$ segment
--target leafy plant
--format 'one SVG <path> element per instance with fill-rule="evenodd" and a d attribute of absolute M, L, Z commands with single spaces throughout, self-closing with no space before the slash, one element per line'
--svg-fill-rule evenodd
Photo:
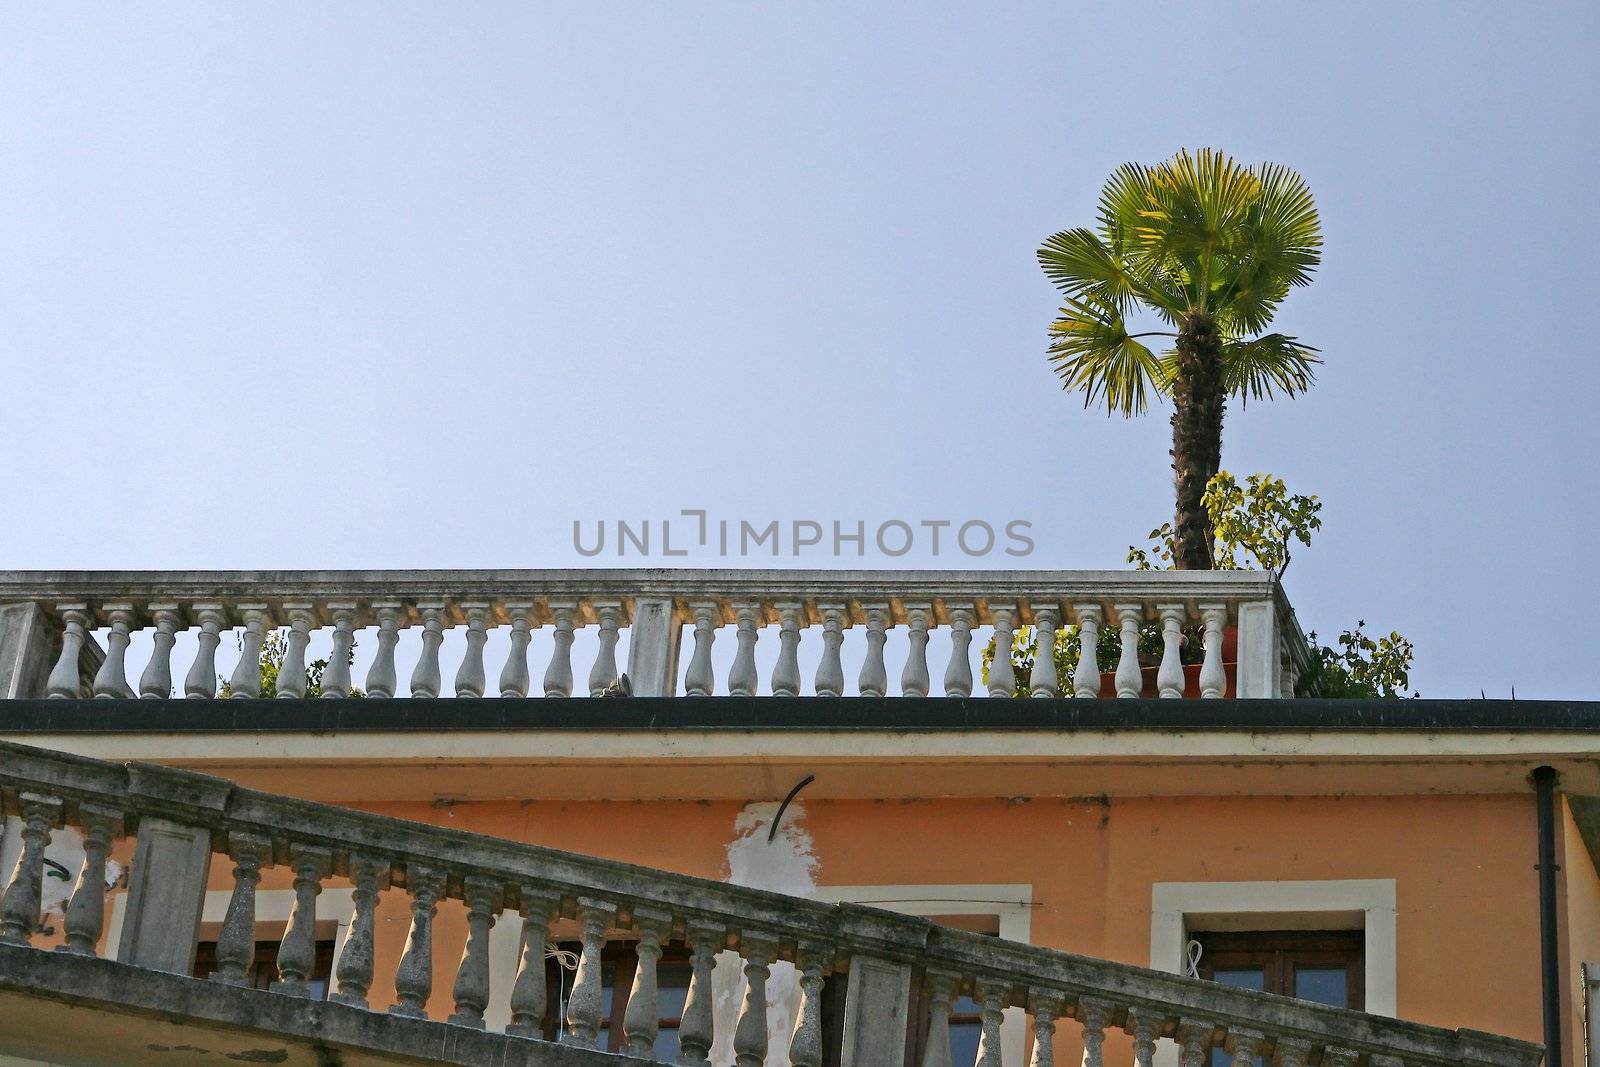
<path fill-rule="evenodd" d="M 1223 469 L 1210 479 L 1202 499 L 1214 531 L 1213 557 L 1218 570 L 1262 569 L 1271 571 L 1281 578 L 1291 559 L 1290 547 L 1293 540 L 1309 547 L 1313 533 L 1321 528 L 1321 503 L 1316 496 L 1290 495 L 1283 480 L 1268 473 L 1252 473 L 1241 488 L 1231 473 Z M 1127 561 L 1139 570 L 1157 570 L 1151 556 L 1172 567 L 1178 550 L 1171 522 L 1150 531 L 1151 547 L 1147 550 L 1130 546 Z"/>
<path fill-rule="evenodd" d="M 260 674 L 260 696 L 264 698 L 276 697 L 278 680 L 287 649 L 287 641 L 280 630 L 272 629 L 265 634 L 259 660 Z M 306 687 L 305 694 L 308 698 L 320 697 L 323 676 L 329 662 L 327 658 L 310 661 L 305 668 Z M 232 695 L 231 682 L 218 676 L 220 695 L 225 698 Z M 364 692 L 352 686 L 349 695 L 353 697 L 364 697 Z M 355 641 L 351 641 L 349 663 L 354 663 Z M 236 641 L 242 654 L 243 648 L 243 635 L 236 635 Z"/>
<path fill-rule="evenodd" d="M 1202 495 L 1214 532 L 1213 556 L 1219 570 L 1263 569 L 1282 575 L 1289 563 L 1292 542 L 1310 546 L 1313 534 L 1322 527 L 1319 498 L 1289 493 L 1283 481 L 1269 473 L 1250 474 L 1242 488 L 1230 472 L 1218 471 Z M 1307 635 L 1312 656 L 1296 683 L 1296 696 L 1340 698 L 1392 698 L 1405 696 L 1415 647 L 1397 631 L 1375 639 L 1364 632 L 1365 620 L 1336 638 L 1337 648 L 1318 644 L 1315 631 Z M 1172 569 L 1178 552 L 1172 524 L 1166 523 L 1150 532 L 1150 549 L 1129 548 L 1128 562 L 1140 570 Z M 1011 654 L 1017 696 L 1028 696 L 1031 672 L 1037 656 L 1034 627 L 1019 627 L 1013 635 Z M 1071 676 L 1079 661 L 1078 627 L 1071 624 L 1057 631 L 1054 654 L 1060 696 L 1072 696 Z M 1101 629 L 1096 648 L 1100 672 L 1114 671 L 1120 659 L 1121 632 L 1113 626 Z M 1139 654 L 1143 664 L 1158 662 L 1164 645 L 1159 627 L 1148 624 L 1140 629 Z M 1186 629 L 1179 653 L 1183 664 L 1198 663 L 1204 656 L 1199 628 Z M 986 686 L 996 650 L 993 637 L 982 650 L 982 677 Z"/>
<path fill-rule="evenodd" d="M 1080 661 L 1079 625 L 1070 624 L 1057 629 L 1053 650 L 1058 696 L 1069 697 L 1073 695 L 1072 677 Z M 1029 696 L 1032 670 L 1037 658 L 1037 639 L 1035 626 L 1020 626 L 1013 632 L 1011 658 L 1015 678 L 1014 695 L 1021 697 Z M 1096 646 L 1097 667 L 1101 673 L 1114 671 L 1120 661 L 1122 646 L 1120 628 L 1107 625 L 1099 630 Z M 1153 623 L 1140 628 L 1138 651 L 1142 664 L 1158 663 L 1164 646 L 1160 627 Z M 1180 649 L 1180 663 L 1199 663 L 1203 652 L 1199 628 L 1185 629 Z M 980 654 L 982 683 L 987 686 L 995 652 L 995 639 L 992 635 Z"/>
<path fill-rule="evenodd" d="M 1342 632 L 1337 639 L 1338 649 L 1318 645 L 1315 631 L 1307 635 L 1312 648 L 1312 659 L 1297 681 L 1296 695 L 1314 697 L 1387 699 L 1404 697 L 1409 686 L 1409 671 L 1414 652 L 1412 643 L 1397 632 L 1375 638 L 1364 633 L 1365 621 L 1359 620 L 1355 629 Z"/>
<path fill-rule="evenodd" d="M 1228 398 L 1263 399 L 1303 392 L 1313 383 L 1317 350 L 1289 335 L 1264 332 L 1290 288 L 1307 285 L 1321 258 L 1321 222 L 1309 188 L 1298 172 L 1276 164 L 1244 166 L 1219 151 L 1204 149 L 1154 165 L 1124 163 L 1101 189 L 1098 227 L 1069 229 L 1050 236 L 1037 253 L 1041 266 L 1065 299 L 1050 329 L 1049 357 L 1067 390 L 1085 393 L 1085 407 L 1099 404 L 1128 418 L 1144 411 L 1151 396 L 1170 398 L 1176 497 L 1172 527 L 1173 563 L 1183 569 L 1213 569 L 1213 522 L 1201 498 L 1220 467 L 1223 419 Z M 1172 346 L 1157 356 L 1140 338 L 1169 338 Z M 1128 320 L 1139 314 L 1166 328 L 1140 330 Z"/>

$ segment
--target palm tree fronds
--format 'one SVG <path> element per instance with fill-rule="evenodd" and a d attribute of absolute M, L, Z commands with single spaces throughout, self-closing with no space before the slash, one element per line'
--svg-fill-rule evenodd
<path fill-rule="evenodd" d="M 1315 381 L 1314 367 L 1321 362 L 1316 349 L 1290 336 L 1274 333 L 1247 340 L 1226 340 L 1222 347 L 1223 388 L 1227 394 L 1240 397 L 1242 406 L 1247 406 L 1249 399 L 1270 399 L 1279 393 L 1289 397 L 1304 391 Z"/>
<path fill-rule="evenodd" d="M 1145 411 L 1149 393 L 1164 394 L 1168 377 L 1160 362 L 1148 348 L 1129 334 L 1121 312 L 1110 302 L 1069 298 L 1049 330 L 1053 340 L 1047 353 L 1067 391 L 1083 390 L 1086 408 L 1104 402 L 1109 415 L 1119 413 L 1128 417 Z"/>
<path fill-rule="evenodd" d="M 1155 206 L 1155 197 L 1150 168 L 1138 163 L 1124 163 L 1108 178 L 1102 190 L 1099 211 L 1102 236 L 1107 245 L 1123 255 L 1137 255 L 1143 251 L 1143 241 L 1137 234 L 1143 222 L 1143 213 Z"/>
<path fill-rule="evenodd" d="M 1115 304 L 1119 310 L 1126 311 L 1134 287 L 1124 264 L 1091 230 L 1079 228 L 1057 233 L 1048 238 L 1038 251 L 1037 256 L 1044 273 L 1070 300 L 1089 294 Z"/>

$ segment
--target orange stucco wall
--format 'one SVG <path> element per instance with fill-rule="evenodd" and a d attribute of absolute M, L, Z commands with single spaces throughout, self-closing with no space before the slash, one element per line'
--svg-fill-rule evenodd
<path fill-rule="evenodd" d="M 1567 1024 L 1568 1060 L 1575 1063 L 1583 1062 L 1585 1043 L 1584 1032 L 1582 963 L 1600 964 L 1600 879 L 1579 833 L 1570 809 L 1564 802 L 1561 806 L 1563 822 L 1557 844 L 1563 918 L 1560 970 L 1565 979 L 1563 986 L 1563 1011 Z"/>
<path fill-rule="evenodd" d="M 804 824 L 815 842 L 820 884 L 1029 883 L 1034 887 L 1033 942 L 1138 964 L 1149 964 L 1152 883 L 1163 881 L 1397 879 L 1398 997 L 1401 1017 L 1448 1027 L 1472 1027 L 1537 1041 L 1540 1029 L 1535 851 L 1531 797 L 1480 797 L 1079 799 L 860 801 L 817 800 L 805 805 Z M 459 804 L 443 810 L 424 804 L 374 805 L 384 813 L 716 878 L 727 875 L 726 853 L 740 805 L 727 802 L 542 802 Z M 387 1005 L 407 922 L 403 893 L 384 896 L 373 1003 Z M 460 903 L 442 905 L 436 929 L 434 1013 L 447 1015 L 450 983 L 464 938 Z M 1573 924 L 1571 941 L 1593 956 L 1598 926 Z M 288 872 L 274 869 L 263 879 L 263 889 L 288 885 Z M 1600 883 L 1592 878 L 1581 889 L 1592 917 Z M 1075 1062 L 1069 1041 L 1057 1062 Z M 216 886 L 227 885 L 225 868 L 218 864 Z"/>

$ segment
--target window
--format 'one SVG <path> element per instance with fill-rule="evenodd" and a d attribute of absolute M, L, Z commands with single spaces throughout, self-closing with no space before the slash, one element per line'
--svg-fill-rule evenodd
<path fill-rule="evenodd" d="M 258 940 L 255 945 L 254 957 L 246 972 L 247 986 L 257 989 L 268 989 L 278 977 L 276 961 L 281 942 L 275 940 Z M 334 951 L 334 940 L 318 940 L 315 945 L 315 961 L 308 982 L 311 998 L 318 1000 L 326 999 L 332 974 Z M 217 969 L 217 941 L 200 941 L 197 947 L 192 977 L 206 978 Z"/>
<path fill-rule="evenodd" d="M 626 1049 L 624 1020 L 638 962 L 635 945 L 630 942 L 609 942 L 603 950 L 601 959 L 602 991 L 601 1024 L 597 1045 L 602 1051 L 620 1052 Z M 657 969 L 659 1027 L 654 1056 L 658 1062 L 675 1062 L 679 1052 L 677 1033 L 686 1001 L 692 970 L 689 949 L 681 943 L 665 944 Z M 552 959 L 547 961 L 547 987 L 546 1038 L 555 1039 L 557 1019 L 564 1020 L 574 975 Z M 581 956 L 582 946 L 580 942 L 562 942 L 559 948 Z"/>
<path fill-rule="evenodd" d="M 1201 978 L 1227 985 L 1283 995 L 1331 1006 L 1363 1009 L 1363 936 L 1361 931 L 1204 932 L 1194 936 L 1201 948 L 1198 969 Z"/>
<path fill-rule="evenodd" d="M 964 994 L 952 1002 L 949 1026 L 952 1067 L 975 1067 L 982 1026 L 981 1005 Z M 905 1065 L 922 1064 L 927 1049 L 929 1025 L 931 1020 L 931 1000 L 927 994 L 919 992 L 912 994 L 909 1013 Z M 965 915 L 961 916 L 933 916 L 934 922 L 992 936 L 999 936 L 999 924 L 994 916 Z"/>
<path fill-rule="evenodd" d="M 949 1027 L 952 1067 L 973 1067 L 977 1059 L 978 1046 L 981 1035 L 981 1006 L 968 996 L 962 996 L 953 1001 Z M 921 1064 L 926 1054 L 931 1013 L 930 998 L 924 993 L 914 993 L 911 999 L 908 1023 L 905 1064 L 912 1065 Z"/>

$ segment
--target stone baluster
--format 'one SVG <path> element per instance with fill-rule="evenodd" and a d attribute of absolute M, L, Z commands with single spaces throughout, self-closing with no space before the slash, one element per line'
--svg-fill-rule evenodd
<path fill-rule="evenodd" d="M 21 835 L 23 845 L 9 883 L 0 902 L 0 942 L 28 945 L 39 924 L 44 873 L 45 850 L 52 828 L 59 824 L 63 806 L 59 799 L 24 791 L 19 797 L 22 822 Z"/>
<path fill-rule="evenodd" d="M 1143 678 L 1139 657 L 1139 647 L 1140 628 L 1143 617 L 1143 606 L 1139 604 L 1116 604 L 1115 609 L 1120 632 L 1121 646 L 1118 664 L 1115 674 L 1116 693 L 1119 698 L 1137 698 L 1142 694 Z"/>
<path fill-rule="evenodd" d="M 685 678 L 685 693 L 689 696 L 708 696 L 714 693 L 715 683 L 712 659 L 712 652 L 717 628 L 720 623 L 720 605 L 714 601 L 697 601 L 689 604 L 694 621 L 693 651 Z"/>
<path fill-rule="evenodd" d="M 671 929 L 671 914 L 637 906 L 632 913 L 639 937 L 636 946 L 637 964 L 624 1018 L 624 1033 L 628 1054 L 653 1061 L 660 1017 L 659 1002 L 658 965 L 662 952 L 662 944 Z"/>
<path fill-rule="evenodd" d="M 814 691 L 817 696 L 836 697 L 842 695 L 845 683 L 841 652 L 844 636 L 843 632 L 849 621 L 847 605 L 840 603 L 818 605 L 823 621 L 822 641 L 823 651 L 814 679 Z"/>
<path fill-rule="evenodd" d="M 1053 994 L 1034 994 L 1031 1009 L 1033 1017 L 1033 1046 L 1029 1067 L 1054 1067 L 1053 1039 L 1056 1028 L 1056 1021 L 1062 1012 L 1063 1001 Z"/>
<path fill-rule="evenodd" d="M 801 677 L 798 662 L 799 631 L 803 606 L 797 602 L 779 602 L 774 605 L 779 617 L 780 626 L 779 635 L 780 649 L 771 680 L 772 696 L 799 696 Z"/>
<path fill-rule="evenodd" d="M 588 678 L 589 696 L 598 697 L 614 682 L 619 678 L 616 655 L 621 617 L 621 604 L 617 602 L 603 603 L 596 602 L 593 606 L 598 619 L 598 648 L 595 660 Z"/>
<path fill-rule="evenodd" d="M 487 638 L 486 627 L 489 604 L 461 604 L 461 608 L 466 620 L 466 649 L 455 679 L 455 695 L 459 698 L 475 698 L 483 696 L 486 685 L 484 658 L 484 647 Z"/>
<path fill-rule="evenodd" d="M 1215 699 L 1225 696 L 1227 681 L 1222 659 L 1222 649 L 1226 616 L 1226 606 L 1219 604 L 1202 604 L 1200 608 L 1204 629 L 1204 657 L 1199 677 L 1200 694 L 1202 698 Z"/>
<path fill-rule="evenodd" d="M 932 613 L 932 604 L 907 604 L 905 608 L 908 631 L 908 646 L 907 659 L 901 675 L 901 695 L 908 697 L 927 697 L 930 687 L 930 678 L 926 653 L 929 636 L 928 630 Z"/>
<path fill-rule="evenodd" d="M 47 681 L 47 693 L 48 697 L 75 699 L 82 696 L 80 658 L 89 638 L 87 627 L 90 621 L 87 604 L 57 604 L 57 609 L 63 621 L 62 650 Z"/>
<path fill-rule="evenodd" d="M 377 648 L 366 678 L 366 693 L 368 698 L 393 698 L 397 686 L 396 649 L 398 641 L 398 626 L 403 613 L 403 607 L 397 602 L 380 602 L 373 605 L 374 615 L 378 622 Z"/>
<path fill-rule="evenodd" d="M 498 681 L 501 698 L 527 697 L 531 679 L 528 660 L 535 606 L 530 603 L 507 605 L 506 610 L 511 622 L 510 649 Z"/>
<path fill-rule="evenodd" d="M 925 1050 L 920 1067 L 952 1067 L 952 1055 L 950 1031 L 950 1020 L 953 1002 L 959 991 L 960 981 L 959 976 L 930 970 L 926 975 L 924 986 L 929 999 L 929 1019 Z"/>
<path fill-rule="evenodd" d="M 521 891 L 520 913 L 522 918 L 518 969 L 510 995 L 511 1020 L 505 1029 L 508 1034 L 530 1037 L 541 1037 L 547 1008 L 546 953 L 550 924 L 559 911 L 560 895 L 535 887 L 524 887 Z"/>
<path fill-rule="evenodd" d="M 354 886 L 352 895 L 354 910 L 349 930 L 339 955 L 335 975 L 336 985 L 329 998 L 335 1002 L 362 1008 L 368 1007 L 367 995 L 373 978 L 374 960 L 375 912 L 380 890 L 388 883 L 390 868 L 388 861 L 372 855 L 358 853 L 351 856 L 349 862 L 349 876 Z"/>
<path fill-rule="evenodd" d="M 439 695 L 442 682 L 440 662 L 440 651 L 443 641 L 443 614 L 446 606 L 441 603 L 418 604 L 418 610 L 422 626 L 422 650 L 410 679 L 409 690 L 411 696 L 418 698 L 435 698 Z"/>
<path fill-rule="evenodd" d="M 122 832 L 122 817 L 120 811 L 83 802 L 79 807 L 84 840 L 84 859 L 64 915 L 66 942 L 56 950 L 94 957 L 103 928 L 106 881 L 106 864 L 113 839 Z"/>
<path fill-rule="evenodd" d="M 1083 1067 L 1104 1067 L 1103 1049 L 1106 1025 L 1110 1017 L 1111 1007 L 1109 1003 L 1094 998 L 1083 998 L 1078 1003 L 1077 1017 L 1082 1029 L 1082 1040 L 1084 1048 Z"/>
<path fill-rule="evenodd" d="M 198 643 L 195 658 L 185 680 L 185 696 L 190 699 L 211 699 L 215 697 L 217 683 L 216 662 L 216 651 L 220 643 L 220 632 L 226 621 L 224 610 L 220 603 L 209 602 L 193 604 L 192 611 L 199 624 Z"/>
<path fill-rule="evenodd" d="M 426 1005 L 432 990 L 432 926 L 439 898 L 445 889 L 445 878 L 442 872 L 416 866 L 408 866 L 406 872 L 407 888 L 411 898 L 411 921 L 407 940 L 395 977 L 396 1001 L 388 1010 L 390 1014 L 418 1018 L 426 1018 Z"/>
<path fill-rule="evenodd" d="M 235 986 L 250 985 L 249 971 L 253 965 L 255 953 L 255 902 L 261 867 L 271 859 L 270 843 L 266 838 L 247 834 L 231 834 L 229 842 L 229 853 L 235 864 L 232 872 L 234 884 L 218 938 L 216 952 L 216 968 L 210 976 L 212 981 Z"/>
<path fill-rule="evenodd" d="M 970 660 L 971 631 L 974 621 L 973 609 L 965 607 L 950 607 L 949 611 L 951 635 L 951 650 L 950 659 L 943 680 L 943 691 L 945 696 L 969 697 L 974 684 Z"/>
<path fill-rule="evenodd" d="M 261 694 L 260 658 L 265 639 L 265 631 L 270 621 L 266 604 L 240 604 L 238 609 L 245 625 L 241 640 L 240 657 L 229 683 L 230 694 L 235 698 L 259 698 Z"/>
<path fill-rule="evenodd" d="M 1306 1067 L 1313 1047 L 1312 1043 L 1303 1039 L 1281 1036 L 1274 1042 L 1273 1067 Z M 1396 1060 L 1393 1067 L 1400 1067 L 1400 1061 Z M 1324 1062 L 1330 1062 L 1325 1053 Z M 1374 1065 L 1379 1057 L 1373 1057 Z"/>
<path fill-rule="evenodd" d="M 801 998 L 789 1047 L 790 1067 L 821 1067 L 823 1059 L 823 1028 L 821 1012 L 825 970 L 833 961 L 833 950 L 830 946 L 811 944 L 799 945 L 797 964 Z"/>
<path fill-rule="evenodd" d="M 1152 1067 L 1153 1063 L 1156 1041 L 1161 1031 L 1160 1020 L 1145 1009 L 1132 1008 L 1128 1011 L 1125 1028 L 1134 1037 L 1134 1053 L 1135 1067 Z M 1306 1067 L 1303 1063 L 1294 1067 Z"/>
<path fill-rule="evenodd" d="M 776 946 L 763 939 L 745 937 L 741 941 L 746 987 L 734 1034 L 735 1067 L 764 1067 L 769 1037 L 767 1013 L 766 983 L 770 973 L 770 965 Z"/>
<path fill-rule="evenodd" d="M 93 681 L 93 697 L 105 699 L 131 699 L 134 694 L 126 679 L 125 666 L 126 653 L 129 643 L 129 631 L 135 617 L 132 604 L 121 603 L 104 605 L 110 625 L 107 640 L 106 654 Z"/>
<path fill-rule="evenodd" d="M 327 605 L 333 628 L 331 637 L 332 647 L 321 681 L 321 697 L 334 699 L 348 696 L 352 688 L 351 665 L 357 605 L 348 603 Z"/>
<path fill-rule="evenodd" d="M 1177 1033 L 1179 1048 L 1179 1067 L 1205 1067 L 1209 1060 L 1209 1055 L 1214 1039 L 1215 1026 L 1208 1022 L 1183 1019 L 1179 1022 Z"/>
<path fill-rule="evenodd" d="M 608 903 L 589 899 L 579 899 L 578 911 L 581 927 L 582 950 L 568 1001 L 567 1018 L 567 1031 L 563 1038 L 563 1043 L 593 1048 L 596 1044 L 602 1017 L 603 990 L 602 981 L 602 954 L 606 941 L 605 932 L 615 919 L 616 907 Z"/>
<path fill-rule="evenodd" d="M 448 1022 L 477 1029 L 485 1028 L 483 1014 L 490 996 L 489 938 L 497 914 L 502 906 L 503 895 L 499 882 L 476 876 L 469 876 L 464 880 L 463 895 L 468 911 L 467 921 L 468 933 L 452 991 L 455 1009 Z"/>
<path fill-rule="evenodd" d="M 1283 647 L 1280 656 L 1279 689 L 1277 695 L 1280 699 L 1289 699 L 1294 697 L 1298 686 L 1299 672 L 1299 666 L 1287 642 Z"/>
<path fill-rule="evenodd" d="M 1035 654 L 1030 676 L 1029 696 L 1037 698 L 1054 698 L 1059 696 L 1057 671 L 1054 656 L 1056 636 L 1060 620 L 1059 609 L 1052 605 L 1034 607 L 1035 631 Z"/>
<path fill-rule="evenodd" d="M 889 606 L 885 603 L 868 603 L 862 605 L 866 620 L 866 654 L 858 678 L 858 691 L 861 696 L 882 697 L 887 692 L 887 674 L 884 655 L 887 628 L 890 622 Z"/>
<path fill-rule="evenodd" d="M 1015 695 L 1016 679 L 1011 656 L 1015 622 L 1015 608 L 1011 606 L 990 604 L 990 611 L 993 619 L 995 651 L 989 670 L 987 686 L 987 694 L 993 698 L 1009 698 Z"/>
<path fill-rule="evenodd" d="M 1099 696 L 1101 679 L 1098 661 L 1098 637 L 1102 615 L 1100 605 L 1089 603 L 1074 604 L 1074 610 L 1078 618 L 1080 646 L 1079 660 L 1073 678 L 1074 696 L 1083 699 L 1092 699 Z"/>
<path fill-rule="evenodd" d="M 148 609 L 155 623 L 153 651 L 140 680 L 139 693 L 142 698 L 153 699 L 165 699 L 172 695 L 171 655 L 175 642 L 175 635 L 181 621 L 178 607 L 175 603 L 150 604 Z"/>
<path fill-rule="evenodd" d="M 331 872 L 331 854 L 325 849 L 295 845 L 289 851 L 295 874 L 293 888 L 295 900 L 287 928 L 279 947 L 277 964 L 281 979 L 271 987 L 276 991 L 290 995 L 304 997 L 309 995 L 308 980 L 316 966 L 316 900 L 321 891 L 321 882 Z"/>
<path fill-rule="evenodd" d="M 1003 1067 L 1003 1055 L 1001 1030 L 1004 1004 L 1003 987 L 987 984 L 980 981 L 975 989 L 975 998 L 980 1004 L 980 1038 L 974 1067 Z"/>
<path fill-rule="evenodd" d="M 306 669 L 306 654 L 310 638 L 310 630 L 315 620 L 312 604 L 284 604 L 285 614 L 288 620 L 288 629 L 283 658 L 277 678 L 276 697 L 287 699 L 297 699 L 306 697 L 308 685 Z"/>
<path fill-rule="evenodd" d="M 679 1029 L 680 1054 L 679 1063 L 685 1067 L 705 1067 L 709 1062 L 709 1052 L 715 1040 L 713 975 L 715 956 L 725 940 L 725 933 L 719 928 L 691 922 L 685 934 L 692 948 L 691 981 Z"/>
<path fill-rule="evenodd" d="M 1264 1035 L 1260 1032 L 1230 1027 L 1225 1042 L 1225 1050 L 1231 1057 L 1233 1067 L 1255 1067 L 1258 1054 L 1264 1042 Z"/>
<path fill-rule="evenodd" d="M 545 697 L 567 697 L 571 695 L 573 684 L 571 652 L 577 607 L 576 602 L 551 602 L 549 606 L 554 620 L 554 649 L 542 682 Z"/>
<path fill-rule="evenodd" d="M 758 681 L 755 653 L 761 607 L 759 603 L 740 604 L 736 610 L 736 655 L 730 670 L 728 681 L 730 696 L 753 696 L 756 692 Z"/>
<path fill-rule="evenodd" d="M 1163 648 L 1162 657 L 1157 676 L 1159 698 L 1178 699 L 1183 697 L 1185 688 L 1185 674 L 1181 660 L 1182 626 L 1186 616 L 1186 608 L 1180 604 L 1163 604 L 1158 607 L 1162 628 Z"/>

